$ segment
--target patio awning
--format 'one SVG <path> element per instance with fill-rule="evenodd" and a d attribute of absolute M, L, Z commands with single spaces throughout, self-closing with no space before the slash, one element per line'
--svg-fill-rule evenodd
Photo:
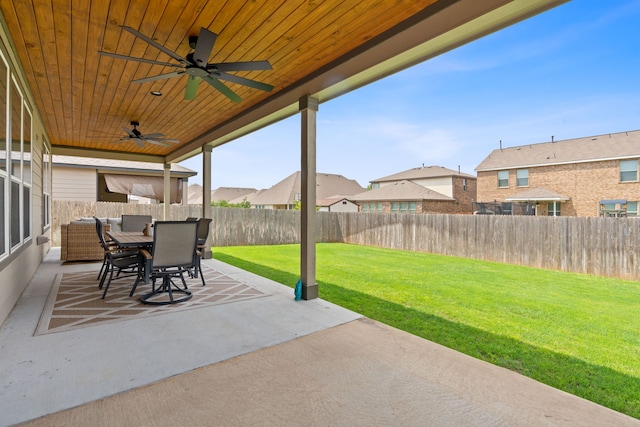
<path fill-rule="evenodd" d="M 522 201 L 536 201 L 540 202 L 555 201 L 565 202 L 570 200 L 570 197 L 545 189 L 541 188 L 534 188 L 516 194 L 512 196 L 504 199 L 509 202 Z"/>
<path fill-rule="evenodd" d="M 160 177 L 137 175 L 104 174 L 106 184 L 109 191 L 124 194 L 132 195 L 148 198 L 164 202 L 164 178 Z M 170 178 L 170 203 L 181 203 L 182 199 L 182 187 L 180 178 Z"/>

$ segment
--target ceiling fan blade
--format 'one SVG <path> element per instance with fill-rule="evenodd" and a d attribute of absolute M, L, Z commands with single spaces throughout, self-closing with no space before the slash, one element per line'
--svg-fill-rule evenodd
<path fill-rule="evenodd" d="M 210 56 L 217 38 L 217 34 L 214 33 L 203 27 L 201 27 L 200 31 L 193 55 L 193 58 L 196 64 L 202 67 L 206 67 Z"/>
<path fill-rule="evenodd" d="M 141 58 L 134 57 L 112 53 L 108 52 L 100 51 L 98 53 L 101 55 L 115 58 L 119 59 L 128 60 L 157 65 L 180 68 L 184 67 L 181 65 L 152 60 Z"/>
<path fill-rule="evenodd" d="M 136 143 L 138 147 L 143 148 L 144 148 L 144 144 L 142 140 L 138 139 L 136 139 L 135 142 Z"/>
<path fill-rule="evenodd" d="M 251 61 L 247 62 L 231 62 L 215 64 L 211 64 L 206 68 L 211 71 L 216 69 L 221 72 L 234 71 L 253 71 L 272 70 L 272 67 L 269 61 Z"/>
<path fill-rule="evenodd" d="M 169 145 L 170 144 L 153 139 L 147 139 L 145 138 L 144 140 L 149 143 L 161 146 L 168 147 Z"/>
<path fill-rule="evenodd" d="M 189 76 L 188 79 L 184 97 L 184 100 L 192 100 L 195 98 L 200 81 L 200 78 L 196 76 Z"/>
<path fill-rule="evenodd" d="M 129 136 L 130 137 L 134 138 L 138 136 L 130 129 L 125 127 L 122 127 L 122 128 Z M 126 140 L 126 137 L 125 138 Z"/>
<path fill-rule="evenodd" d="M 133 80 L 132 79 L 131 83 L 141 83 L 148 82 L 175 77 L 184 74 L 184 71 L 175 71 L 177 72 L 173 72 L 144 78 Z"/>
<path fill-rule="evenodd" d="M 242 77 L 222 72 L 214 74 L 217 78 L 231 82 L 243 85 L 257 89 L 269 92 L 273 89 L 273 86 L 267 84 Z"/>
<path fill-rule="evenodd" d="M 148 134 L 140 135 L 140 138 L 146 139 L 150 138 L 153 139 L 160 138 L 164 137 L 164 134 L 160 133 L 154 133 L 152 134 Z"/>
<path fill-rule="evenodd" d="M 134 29 L 130 27 L 126 26 L 121 26 L 121 28 L 129 32 L 135 36 L 141 39 L 152 46 L 185 65 L 189 65 L 189 62 L 185 59 L 181 57 L 174 52 L 161 45 L 150 38 L 146 36 Z"/>
<path fill-rule="evenodd" d="M 221 82 L 214 77 L 209 75 L 203 77 L 203 81 L 204 80 L 216 89 L 226 96 L 232 101 L 236 103 L 242 101 L 242 98 L 236 94 L 230 89 Z"/>

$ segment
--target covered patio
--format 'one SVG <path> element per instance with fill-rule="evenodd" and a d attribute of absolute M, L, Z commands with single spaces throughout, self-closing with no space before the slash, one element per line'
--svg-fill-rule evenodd
<path fill-rule="evenodd" d="M 257 291 L 261 296 L 147 316 L 88 324 L 62 331 L 38 333 L 53 283 L 59 275 L 96 274 L 100 263 L 60 265 L 55 249 L 48 255 L 0 331 L 1 384 L 0 425 L 93 425 L 97 426 L 182 425 L 342 425 L 346 426 L 397 425 L 499 425 L 520 426 L 543 425 L 595 425 L 638 426 L 639 421 L 503 369 L 371 320 L 320 299 L 295 302 L 292 289 L 212 259 L 204 261 L 205 268 Z M 99 294 L 96 284 L 90 286 Z"/>
<path fill-rule="evenodd" d="M 0 3 L 0 98 L 8 143 L 0 148 L 0 158 L 13 160 L 12 168 L 1 167 L 3 212 L 0 252 L 0 424 L 65 425 L 417 425 L 638 425 L 638 421 L 520 376 L 370 320 L 318 298 L 315 270 L 316 117 L 321 103 L 561 4 L 566 0 L 443 0 L 358 2 L 301 0 L 236 2 L 202 1 L 36 1 L 8 0 Z M 294 301 L 292 289 L 207 258 L 203 265 L 261 296 L 145 316 L 125 317 L 52 330 L 50 321 L 40 329 L 57 278 L 83 273 L 97 275 L 100 264 L 61 264 L 58 249 L 51 247 L 51 155 L 62 155 L 162 163 L 165 200 L 170 200 L 170 165 L 201 153 L 203 161 L 203 217 L 209 217 L 214 148 L 296 113 L 300 115 L 300 169 L 303 175 L 300 274 L 303 284 L 303 301 Z M 207 64 L 175 64 L 175 58 L 203 58 L 192 38 L 204 28 L 218 35 Z M 272 69 L 243 66 L 218 82 L 223 63 L 237 64 L 268 60 Z M 146 138 L 139 138 L 126 126 L 138 122 Z M 154 78 L 177 68 L 181 72 L 170 78 Z M 207 81 L 194 90 L 196 76 Z M 153 138 L 178 141 L 158 145 Z M 126 55 L 141 61 L 117 59 Z"/>
<path fill-rule="evenodd" d="M 292 115 L 300 114 L 300 169 L 302 174 L 300 274 L 303 300 L 318 297 L 315 269 L 316 138 L 317 114 L 322 103 L 557 6 L 568 0 L 428 0 L 361 2 L 356 7 L 341 0 L 315 2 L 306 0 L 229 2 L 187 0 L 150 2 L 143 1 L 59 2 L 10 0 L 0 3 L 0 68 L 5 76 L 7 128 L 16 143 L 1 150 L 22 163 L 14 178 L 14 191 L 4 188 L 14 224 L 2 223 L 7 236 L 13 228 L 12 241 L 0 250 L 0 263 L 26 268 L 23 279 L 9 289 L 0 289 L 0 319 L 4 319 L 47 250 L 50 233 L 50 155 L 63 155 L 161 163 L 164 167 L 164 200 L 170 200 L 170 164 L 202 154 L 203 186 L 202 217 L 209 217 L 213 149 Z M 169 204 L 165 206 L 164 219 L 170 219 Z M 39 213 L 30 218 L 32 205 Z M 0 179 L 8 176 L 0 169 Z M 23 201 L 18 194 L 28 194 Z"/>

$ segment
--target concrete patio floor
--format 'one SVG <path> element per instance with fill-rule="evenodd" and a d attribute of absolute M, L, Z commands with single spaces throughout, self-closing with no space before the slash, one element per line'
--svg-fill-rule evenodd
<path fill-rule="evenodd" d="M 640 421 L 505 370 L 371 320 L 322 300 L 294 301 L 292 289 L 212 259 L 203 262 L 266 293 L 266 297 L 41 335 L 33 336 L 56 273 L 98 270 L 99 264 L 60 265 L 58 248 L 53 248 L 0 331 L 0 426 L 20 424 L 39 426 L 166 426 L 183 425 L 206 426 L 301 426 L 444 426 L 448 425 L 509 426 L 640 426 Z"/>

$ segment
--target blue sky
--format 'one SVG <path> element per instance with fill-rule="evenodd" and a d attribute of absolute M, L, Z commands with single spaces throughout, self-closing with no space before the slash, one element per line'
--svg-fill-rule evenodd
<path fill-rule="evenodd" d="M 552 135 L 559 140 L 640 129 L 640 0 L 573 0 L 568 3 L 428 61 L 320 105 L 317 117 L 317 172 L 342 174 L 366 187 L 371 180 L 423 165 L 437 165 L 473 174 L 476 167 L 502 141 L 503 147 L 531 144 L 549 141 Z M 231 187 L 268 188 L 300 169 L 300 116 L 296 115 L 213 150 L 212 161 L 212 188 Z M 201 172 L 201 155 L 180 163 L 196 171 Z M 200 173 L 191 183 L 202 183 Z"/>

